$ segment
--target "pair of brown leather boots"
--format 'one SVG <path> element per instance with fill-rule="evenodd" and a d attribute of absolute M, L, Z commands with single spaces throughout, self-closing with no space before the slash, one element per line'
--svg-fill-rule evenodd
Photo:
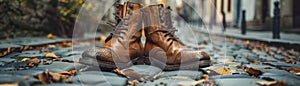
<path fill-rule="evenodd" d="M 201 67 L 205 67 L 210 65 L 210 59 L 209 55 L 204 52 L 197 52 L 184 47 L 180 40 L 173 33 L 177 30 L 172 26 L 171 10 L 169 7 L 165 8 L 162 4 L 157 5 L 153 5 L 145 7 L 141 4 L 129 2 L 126 2 L 122 5 L 117 3 L 116 10 L 116 20 L 117 22 L 114 31 L 110 35 L 105 41 L 105 43 L 102 47 L 89 49 L 82 54 L 83 58 L 80 59 L 80 63 L 95 65 L 96 64 L 103 70 L 111 70 L 117 68 L 124 68 L 130 66 L 135 63 L 141 58 L 149 57 L 150 60 L 144 62 L 144 63 L 159 67 L 166 70 L 191 69 Z M 144 48 L 141 42 L 142 30 L 145 30 L 146 43 Z M 93 63 L 91 61 L 96 59 L 98 63 Z"/>

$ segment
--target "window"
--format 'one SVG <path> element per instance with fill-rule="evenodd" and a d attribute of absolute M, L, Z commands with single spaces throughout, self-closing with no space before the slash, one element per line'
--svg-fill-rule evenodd
<path fill-rule="evenodd" d="M 228 0 L 227 11 L 230 12 L 231 12 L 231 3 L 232 5 L 231 0 Z"/>

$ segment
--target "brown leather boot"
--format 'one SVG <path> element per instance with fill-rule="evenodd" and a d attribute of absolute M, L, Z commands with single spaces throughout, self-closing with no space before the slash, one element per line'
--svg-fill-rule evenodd
<path fill-rule="evenodd" d="M 156 66 L 163 67 L 164 70 L 168 70 L 189 69 L 194 69 L 200 67 L 206 67 L 210 65 L 210 58 L 208 54 L 204 52 L 197 52 L 189 49 L 183 46 L 183 45 L 178 38 L 174 34 L 176 30 L 172 25 L 171 10 L 168 6 L 168 8 L 164 8 L 163 5 L 153 5 L 143 9 L 144 17 L 145 34 L 146 38 L 145 50 L 145 56 L 149 56 L 152 66 L 152 64 Z"/>
<path fill-rule="evenodd" d="M 80 61 L 81 63 L 86 64 L 99 66 L 102 70 L 111 70 L 117 68 L 122 68 L 130 66 L 134 61 L 137 57 L 141 57 L 143 54 L 143 47 L 140 39 L 142 35 L 141 31 L 142 27 L 142 14 L 140 9 L 138 9 L 143 7 L 143 6 L 139 4 L 130 2 L 127 2 L 123 5 L 118 5 L 116 11 L 116 16 L 119 18 L 116 20 L 118 25 L 114 28 L 114 32 L 113 32 L 109 35 L 105 41 L 105 43 L 102 47 L 98 48 L 92 48 L 85 51 L 84 51 L 82 55 L 83 57 Z M 93 63 L 92 60 L 97 60 L 97 63 Z"/>

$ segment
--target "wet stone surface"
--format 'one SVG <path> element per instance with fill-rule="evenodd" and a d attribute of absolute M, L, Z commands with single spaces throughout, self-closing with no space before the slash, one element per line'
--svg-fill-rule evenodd
<path fill-rule="evenodd" d="M 82 51 L 94 46 L 86 40 L 78 43 L 84 45 L 72 45 L 71 39 L 65 39 L 31 38 L 19 38 L 8 40 L 1 40 L 0 45 L 1 50 L 0 67 L 0 85 L 12 85 L 16 84 L 24 86 L 77 86 L 88 85 L 86 86 L 102 85 L 109 86 L 107 85 L 120 86 L 128 85 L 147 86 L 187 86 L 194 85 L 205 86 L 209 85 L 226 86 L 266 86 L 270 85 L 274 86 L 279 85 L 296 86 L 300 84 L 300 52 L 290 49 L 285 49 L 282 47 L 277 47 L 269 46 L 263 43 L 229 38 L 225 41 L 223 37 L 216 36 L 211 38 L 214 42 L 210 43 L 208 38 L 199 39 L 199 45 L 195 47 L 189 46 L 197 50 L 205 51 L 210 55 L 213 62 L 210 67 L 200 68 L 197 70 L 184 70 L 164 71 L 157 67 L 143 64 L 134 65 L 128 68 L 118 70 L 121 73 L 130 74 L 126 77 L 121 74 L 111 71 L 101 71 L 97 67 L 81 64 L 79 62 Z M 96 46 L 103 46 L 103 39 L 102 42 L 97 42 Z M 224 41 L 226 44 L 226 50 L 224 50 Z M 207 36 L 198 35 L 201 37 L 207 37 Z"/>

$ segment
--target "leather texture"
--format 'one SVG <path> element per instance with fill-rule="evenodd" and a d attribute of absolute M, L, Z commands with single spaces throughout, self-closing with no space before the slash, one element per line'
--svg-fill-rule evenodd
<path fill-rule="evenodd" d="M 198 66 L 194 66 L 197 67 L 206 65 L 210 65 L 210 58 L 207 54 L 203 52 L 199 52 L 191 50 L 183 46 L 183 45 L 178 38 L 174 34 L 177 30 L 173 27 L 171 14 L 171 10 L 172 9 L 163 7 L 163 5 L 152 5 L 143 9 L 144 17 L 144 27 L 146 39 L 145 50 L 145 56 L 150 56 L 149 59 L 155 59 L 152 61 L 157 61 L 166 62 L 166 66 L 165 69 L 174 70 L 179 69 L 179 65 L 183 66 L 186 65 L 192 65 L 199 64 Z M 205 64 L 201 64 L 200 65 L 199 61 L 204 61 Z M 153 52 L 152 51 L 157 53 L 150 53 L 154 55 L 149 55 L 149 52 Z M 169 68 L 173 65 L 174 68 Z M 157 50 L 157 49 L 161 49 L 162 50 Z"/>
<path fill-rule="evenodd" d="M 102 47 L 89 49 L 83 52 L 82 57 L 83 55 L 83 59 L 93 58 L 97 57 L 96 58 L 101 68 L 102 66 L 100 65 L 105 65 L 110 68 L 117 68 L 115 67 L 121 68 L 126 67 L 132 65 L 128 62 L 133 62 L 130 60 L 133 60 L 139 57 L 143 56 L 143 47 L 140 39 L 142 35 L 141 31 L 142 29 L 142 14 L 140 10 L 143 6 L 139 4 L 130 2 L 127 2 L 123 5 L 117 5 L 116 10 L 117 10 L 116 14 L 117 20 L 116 26 L 113 33 L 110 34 L 105 41 L 105 43 Z M 103 63 L 108 63 L 106 64 L 101 64 Z M 109 66 L 106 65 L 111 65 Z"/>

